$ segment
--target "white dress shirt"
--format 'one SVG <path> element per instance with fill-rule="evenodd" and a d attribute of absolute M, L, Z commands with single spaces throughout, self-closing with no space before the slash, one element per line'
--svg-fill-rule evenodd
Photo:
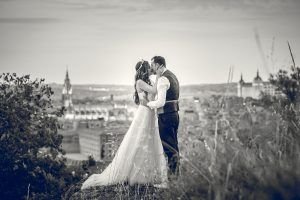
<path fill-rule="evenodd" d="M 152 109 L 156 109 L 164 106 L 166 101 L 166 95 L 167 91 L 170 87 L 170 83 L 168 79 L 166 77 L 162 76 L 157 80 L 157 99 L 153 101 L 148 102 L 147 105 Z M 167 69 L 164 69 L 163 74 Z"/>

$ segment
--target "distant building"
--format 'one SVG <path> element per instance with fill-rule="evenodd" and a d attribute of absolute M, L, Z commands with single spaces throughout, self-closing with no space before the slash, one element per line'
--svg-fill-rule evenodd
<path fill-rule="evenodd" d="M 247 97 L 251 97 L 257 99 L 259 99 L 262 92 L 269 95 L 275 95 L 275 89 L 273 85 L 269 82 L 267 82 L 263 81 L 259 74 L 259 71 L 257 71 L 257 75 L 256 76 L 253 80 L 253 82 L 246 82 L 243 80 L 243 76 L 241 74 L 241 78 L 237 86 L 237 93 L 238 97 L 243 97 L 243 98 Z"/>
<path fill-rule="evenodd" d="M 135 109 L 124 103 L 115 101 L 112 94 L 109 99 L 98 104 L 78 104 L 74 105 L 72 101 L 72 87 L 68 71 L 67 69 L 62 92 L 62 105 L 67 109 L 63 117 L 59 119 L 61 127 L 59 130 L 59 134 L 63 136 L 62 146 L 63 150 L 67 153 L 68 163 L 77 163 L 81 159 L 86 159 L 89 155 L 93 156 L 96 161 L 110 161 L 114 156 L 123 138 L 129 127 L 129 124 L 133 117 Z"/>
<path fill-rule="evenodd" d="M 89 120 L 102 119 L 106 121 L 109 119 L 109 110 L 114 106 L 110 105 L 75 105 L 73 114 L 68 116 L 70 118 L 68 119 L 79 120 Z"/>
<path fill-rule="evenodd" d="M 62 129 L 60 130 L 60 134 L 63 135 L 62 147 L 67 154 L 80 154 L 87 159 L 87 156 L 91 155 L 98 161 L 110 161 L 115 154 L 122 140 L 130 125 L 130 122 L 115 121 L 107 122 L 103 120 L 65 120 L 61 121 Z"/>
<path fill-rule="evenodd" d="M 83 125 L 79 130 L 79 139 L 80 153 L 83 155 L 92 155 L 97 161 L 102 160 L 107 161 L 111 161 L 113 158 L 126 132 L 129 127 L 129 124 L 125 124 L 118 122 L 111 122 L 100 129 L 96 128 L 85 129 Z M 85 121 L 82 125 L 89 122 Z"/>
<path fill-rule="evenodd" d="M 88 104 L 77 105 L 73 105 L 72 100 L 72 87 L 71 82 L 69 76 L 68 70 L 67 69 L 62 92 L 62 104 L 66 109 L 64 117 L 67 120 L 88 120 L 103 119 L 106 121 L 112 120 L 113 121 L 123 121 L 132 119 L 132 114 L 133 110 L 129 111 L 127 104 L 121 104 L 114 101 L 114 96 L 112 93 L 110 96 L 110 101 L 101 102 L 101 104 L 92 105 Z"/>
<path fill-rule="evenodd" d="M 64 82 L 64 84 L 62 92 L 62 101 L 63 105 L 68 111 L 72 110 L 73 105 L 72 100 L 72 86 L 69 78 L 68 69 L 66 72 L 66 76 Z"/>
<path fill-rule="evenodd" d="M 80 152 L 79 143 L 79 137 L 77 133 L 73 131 L 64 131 L 62 134 L 62 132 L 59 134 L 63 135 L 62 145 L 62 149 L 67 153 L 78 153 Z"/>

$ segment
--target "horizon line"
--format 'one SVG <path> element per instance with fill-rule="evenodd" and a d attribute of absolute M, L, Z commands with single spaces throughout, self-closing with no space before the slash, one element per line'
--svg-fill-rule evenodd
<path fill-rule="evenodd" d="M 75 86 L 82 85 L 98 85 L 115 86 L 132 86 L 132 84 L 122 84 L 106 83 L 74 83 L 70 84 L 73 86 L 74 84 Z M 224 82 L 218 83 L 214 82 L 208 83 L 192 83 L 184 84 L 180 84 L 180 86 L 186 86 L 203 85 L 213 85 L 211 84 L 215 85 L 228 84 L 234 84 L 232 83 L 237 84 L 238 82 L 237 80 L 236 82 L 232 82 L 228 83 Z M 48 82 L 50 83 L 45 83 L 48 84 L 53 84 L 60 85 L 64 85 L 64 83 Z"/>

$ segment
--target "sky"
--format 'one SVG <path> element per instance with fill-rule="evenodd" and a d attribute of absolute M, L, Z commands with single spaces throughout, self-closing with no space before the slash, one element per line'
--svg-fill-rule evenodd
<path fill-rule="evenodd" d="M 67 68 L 72 84 L 133 84 L 135 71 L 135 64 L 141 59 L 150 61 L 153 56 L 158 55 L 165 57 L 167 64 L 167 68 L 174 72 L 182 85 L 208 83 L 225 83 L 228 79 L 229 67 L 233 67 L 233 82 L 238 81 L 242 73 L 245 81 L 252 81 L 258 69 L 263 80 L 267 80 L 270 73 L 274 73 L 280 68 L 287 69 L 292 64 L 286 41 L 290 42 L 296 63 L 300 63 L 300 1 L 295 0 L 179 0 L 50 0 L 0 0 L 0 72 L 15 72 L 20 75 L 30 74 L 32 78 L 45 78 L 48 83 L 63 83 Z"/>

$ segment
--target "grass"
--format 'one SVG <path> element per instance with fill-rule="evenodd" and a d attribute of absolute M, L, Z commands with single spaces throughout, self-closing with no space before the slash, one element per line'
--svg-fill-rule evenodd
<path fill-rule="evenodd" d="M 127 184 L 118 184 L 120 185 L 116 185 L 101 187 L 96 187 L 82 191 L 81 192 L 79 187 L 77 191 L 68 199 L 76 200 L 93 199 L 98 199 L 100 198 L 105 200 L 118 199 L 160 199 L 162 198 L 161 194 L 163 193 L 163 190 L 154 187 L 149 185 L 138 185 L 130 186 Z"/>
<path fill-rule="evenodd" d="M 169 183 L 169 188 L 165 189 L 159 189 L 149 185 L 130 186 L 125 184 L 112 186 L 101 187 L 97 187 L 81 192 L 79 183 L 72 192 L 69 199 L 182 199 L 212 199 L 216 200 L 227 199 L 300 199 L 300 192 L 298 188 L 300 184 L 300 164 L 298 144 L 289 133 L 288 122 L 282 119 L 281 115 L 263 107 L 259 106 L 252 106 L 236 103 L 232 108 L 225 110 L 218 106 L 210 107 L 211 110 L 206 112 L 202 120 L 192 122 L 182 120 L 179 138 L 180 153 L 181 157 L 180 164 L 180 175 L 178 179 Z M 212 117 L 208 112 L 214 113 Z"/>

